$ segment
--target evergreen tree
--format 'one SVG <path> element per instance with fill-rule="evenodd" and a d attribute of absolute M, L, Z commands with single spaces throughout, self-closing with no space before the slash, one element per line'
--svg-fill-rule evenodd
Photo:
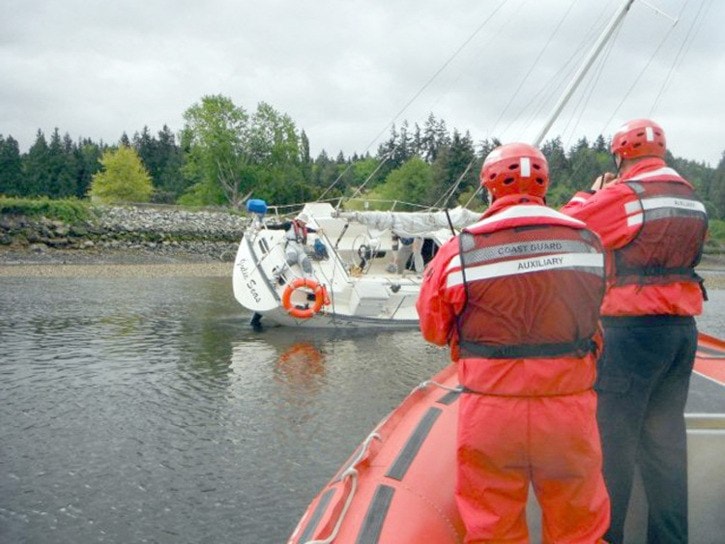
<path fill-rule="evenodd" d="M 489 139 L 487 138 L 479 143 L 480 149 L 480 154 L 479 154 L 481 165 L 485 159 L 495 148 L 500 146 L 501 142 L 496 138 Z"/>
<path fill-rule="evenodd" d="M 571 171 L 568 180 L 561 179 L 572 190 L 587 188 L 596 177 L 604 173 L 600 163 L 597 159 L 597 153 L 589 147 L 588 139 L 582 138 L 577 143 L 569 152 L 569 164 Z"/>
<path fill-rule="evenodd" d="M 156 187 L 158 192 L 168 194 L 170 203 L 175 201 L 189 186 L 182 173 L 184 158 L 181 148 L 177 145 L 175 136 L 168 126 L 164 125 L 158 135 L 156 146 L 158 159 L 156 177 Z"/>
<path fill-rule="evenodd" d="M 436 159 L 440 148 L 447 144 L 447 132 L 445 128 L 445 122 L 437 120 L 431 112 L 428 117 L 424 125 L 421 143 L 422 149 L 422 158 L 429 163 L 433 163 Z"/>
<path fill-rule="evenodd" d="M 150 134 L 148 127 L 144 126 L 141 133 L 136 132 L 133 137 L 132 142 L 132 146 L 139 156 L 152 177 L 152 179 L 155 179 L 153 174 L 156 168 L 154 168 L 156 160 L 155 153 L 155 143 L 153 138 Z"/>
<path fill-rule="evenodd" d="M 401 124 L 401 128 L 393 154 L 392 164 L 397 165 L 401 165 L 408 161 L 414 154 L 413 151 L 413 138 L 409 131 L 409 126 L 407 121 L 405 121 Z"/>
<path fill-rule="evenodd" d="M 67 133 L 62 140 L 58 128 L 55 128 L 53 132 L 48 150 L 48 163 L 50 178 L 50 183 L 45 194 L 53 198 L 67 198 L 76 195 L 78 168 L 75 157 L 73 153 L 73 143 Z"/>
<path fill-rule="evenodd" d="M 300 154 L 302 178 L 308 184 L 312 182 L 312 172 L 313 162 L 310 155 L 310 142 L 304 130 L 302 130 L 300 136 Z"/>
<path fill-rule="evenodd" d="M 0 134 L 0 194 L 8 196 L 21 196 L 23 188 L 23 177 L 22 164 L 18 142 L 11 136 L 4 138 Z"/>
<path fill-rule="evenodd" d="M 551 205 L 556 207 L 557 203 L 564 202 L 575 192 L 574 186 L 579 182 L 572 183 L 571 176 L 570 164 L 565 151 L 562 145 L 561 138 L 557 137 L 544 143 L 540 149 L 547 159 L 549 170 L 550 183 L 547 195 L 547 202 Z M 590 184 L 592 180 L 587 180 Z"/>
<path fill-rule="evenodd" d="M 35 141 L 27 153 L 23 157 L 23 169 L 25 182 L 20 192 L 21 196 L 33 197 L 48 195 L 52 184 L 52 176 L 50 166 L 50 161 L 48 144 L 42 131 L 38 130 Z"/>
<path fill-rule="evenodd" d="M 593 148 L 597 153 L 606 153 L 606 154 L 610 153 L 610 147 L 601 134 L 596 139 L 594 143 Z"/>
<path fill-rule="evenodd" d="M 377 155 L 379 160 L 384 162 L 384 170 L 386 174 L 391 171 L 400 166 L 402 163 L 396 163 L 397 152 L 397 148 L 399 144 L 399 136 L 396 125 L 393 123 L 391 126 L 389 139 L 378 147 Z"/>
<path fill-rule="evenodd" d="M 186 188 L 181 170 L 183 165 L 183 158 L 180 148 L 176 145 L 175 137 L 168 126 L 164 125 L 163 129 L 158 132 L 158 138 L 152 137 L 146 125 L 140 134 L 136 133 L 133 139 L 133 145 L 151 176 L 155 188 L 153 200 L 157 202 L 172 203 L 181 195 Z"/>
<path fill-rule="evenodd" d="M 478 171 L 481 165 L 477 161 L 473 143 L 470 134 L 461 135 L 455 128 L 450 144 L 439 149 L 436 159 L 432 166 L 433 172 L 433 181 L 431 189 L 428 193 L 426 203 L 434 204 L 440 206 L 452 207 L 456 205 L 459 196 L 469 189 L 478 185 Z M 475 165 L 479 165 L 477 169 Z"/>
<path fill-rule="evenodd" d="M 97 144 L 86 138 L 81 140 L 78 145 L 74 148 L 75 163 L 77 167 L 76 182 L 76 197 L 81 198 L 87 197 L 90 188 L 93 175 L 101 169 L 101 165 L 100 160 L 104 150 Z"/>

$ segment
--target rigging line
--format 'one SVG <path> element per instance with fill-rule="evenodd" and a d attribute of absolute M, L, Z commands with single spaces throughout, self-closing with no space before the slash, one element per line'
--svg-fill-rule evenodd
<path fill-rule="evenodd" d="M 513 117 L 507 126 L 500 132 L 505 133 L 523 116 L 526 110 L 533 108 L 533 111 L 529 114 L 529 118 L 522 123 L 525 127 L 530 125 L 547 105 L 547 98 L 555 95 L 557 90 L 561 88 L 569 78 L 565 77 L 567 73 L 567 69 L 571 74 L 576 68 L 575 59 L 583 55 L 583 49 L 579 46 L 570 56 L 561 68 L 543 85 L 540 88 L 523 108 L 521 108 L 518 116 Z"/>
<path fill-rule="evenodd" d="M 499 131 L 500 135 L 504 134 L 509 131 L 514 124 L 520 120 L 526 110 L 533 107 L 536 108 L 533 113 L 529 114 L 529 118 L 535 118 L 537 113 L 545 107 L 546 103 L 546 93 L 550 96 L 555 94 L 554 91 L 563 84 L 566 79 L 564 75 L 567 68 L 576 56 L 582 53 L 578 51 L 573 53 L 563 66 L 548 80 L 546 84 L 542 85 L 539 89 L 524 107 L 520 109 L 519 114 L 513 117 L 505 127 Z M 532 121 L 525 121 L 523 125 L 527 126 Z M 537 101 L 541 105 L 534 106 Z"/>
<path fill-rule="evenodd" d="M 698 20 L 701 19 L 700 15 L 703 14 L 703 8 L 707 0 L 703 0 L 700 4 L 698 11 L 691 24 L 680 48 L 664 82 L 649 112 L 650 117 L 652 115 L 664 93 L 665 89 L 669 84 L 676 66 L 681 62 L 681 58 L 684 58 L 684 54 L 682 53 L 686 43 L 690 41 L 689 39 Z M 683 13 L 690 0 L 687 0 L 684 5 L 678 17 Z M 711 8 L 712 1 L 710 0 L 707 7 L 704 11 L 705 14 Z"/>
<path fill-rule="evenodd" d="M 354 192 L 349 198 L 350 199 L 355 198 L 362 190 L 365 186 L 379 170 L 383 165 L 393 154 L 397 150 L 397 146 L 386 155 L 385 155 L 378 165 L 374 170 L 366 179 Z"/>
<path fill-rule="evenodd" d="M 672 17 L 649 2 L 645 0 L 639 0 L 640 3 L 645 5 L 660 15 L 671 20 L 673 24 L 673 25 L 677 23 L 677 19 Z"/>
<path fill-rule="evenodd" d="M 475 160 L 475 158 L 469 162 L 467 166 L 463 172 L 458 178 L 456 182 L 450 190 L 446 192 L 443 196 L 446 197 L 443 201 L 440 207 L 442 208 L 446 208 L 448 202 L 455 192 L 469 171 Z M 436 206 L 440 200 L 434 204 L 434 208 Z"/>
<path fill-rule="evenodd" d="M 597 87 L 607 62 L 614 48 L 615 43 L 623 26 L 619 26 L 615 32 L 612 39 L 607 45 L 604 53 L 599 61 L 594 77 L 590 79 L 587 86 L 573 110 L 572 115 L 561 133 L 565 133 L 572 121 L 575 122 L 566 145 L 569 146 L 575 135 L 585 111 Z"/>
<path fill-rule="evenodd" d="M 388 129 L 431 84 L 486 25 L 509 0 L 502 0 L 496 8 L 491 13 L 474 31 L 454 52 L 445 62 L 407 102 L 397 113 L 389 123 L 372 139 L 363 152 L 363 154 L 368 153 L 371 148 Z M 322 194 L 320 198 L 327 194 L 342 178 L 352 167 L 352 162 L 333 182 Z M 386 156 L 383 161 L 388 160 Z M 376 170 L 380 169 L 381 164 Z"/>
<path fill-rule="evenodd" d="M 480 51 L 489 52 L 490 43 L 501 43 L 502 41 L 500 37 L 511 22 L 511 21 L 516 20 L 519 13 L 525 4 L 526 4 L 531 0 L 520 0 L 521 3 L 518 6 L 514 7 L 512 12 L 504 22 L 499 24 L 495 32 L 489 35 L 487 40 L 479 46 L 478 50 L 474 52 L 473 59 L 469 61 L 468 68 L 471 73 L 479 73 L 473 66 L 474 62 L 480 61 L 480 57 L 475 57 L 479 50 Z M 487 127 L 484 131 L 484 138 L 488 138 L 491 132 Z M 465 67 L 464 67 L 454 81 L 458 81 L 465 71 Z M 474 89 L 474 91 L 482 87 L 480 82 Z M 440 98 L 434 102 L 434 105 L 440 101 Z"/>
<path fill-rule="evenodd" d="M 625 0 L 607 26 L 604 32 L 597 40 L 595 45 L 588 54 L 585 64 L 578 69 L 575 77 L 569 83 L 565 92 L 558 100 L 553 110 L 549 115 L 545 124 L 534 140 L 534 144 L 540 144 L 580 83 L 608 40 L 610 39 L 614 30 L 619 27 L 635 0 Z"/>
<path fill-rule="evenodd" d="M 499 26 L 495 33 L 490 35 L 486 41 L 478 48 L 478 51 L 483 50 L 488 51 L 489 44 L 496 42 L 503 30 L 515 16 L 515 14 L 530 0 L 521 0 L 523 4 L 514 9 L 514 14 L 511 15 L 507 21 Z M 449 88 L 453 87 L 461 78 L 466 71 L 465 66 L 459 70 L 458 75 L 453 78 L 453 82 L 447 87 Z M 440 93 L 438 97 L 431 103 L 431 110 L 438 104 L 445 93 Z M 473 53 L 473 59 L 469 63 L 469 68 L 475 62 L 480 60 L 480 58 L 476 57 L 476 50 Z"/>
<path fill-rule="evenodd" d="M 666 42 L 674 29 L 677 21 L 670 27 L 661 40 L 643 68 L 642 68 L 617 106 L 612 112 L 612 113 L 605 124 L 601 132 L 603 133 L 607 126 L 609 125 L 623 105 L 626 100 L 631 94 L 657 55 L 660 50 Z"/>
<path fill-rule="evenodd" d="M 571 73 L 575 71 L 577 64 L 572 61 L 584 54 L 581 50 L 571 56 L 565 64 L 531 100 L 522 111 L 531 108 L 531 110 L 527 117 L 519 123 L 524 127 L 519 131 L 524 132 L 542 115 L 544 110 L 549 107 L 549 102 L 552 97 L 560 93 L 560 90 L 571 77 Z M 507 129 L 513 124 L 512 121 Z"/>
<path fill-rule="evenodd" d="M 595 34 L 594 30 L 605 24 L 605 18 L 608 8 L 604 7 L 597 18 L 591 25 L 588 31 L 573 50 L 573 52 L 557 72 L 543 85 L 539 89 L 524 107 L 520 109 L 520 113 L 512 118 L 511 122 L 500 132 L 506 133 L 518 119 L 523 117 L 525 111 L 531 108 L 533 110 L 529 115 L 529 119 L 523 123 L 525 127 L 529 127 L 547 106 L 549 97 L 554 96 L 570 77 L 564 77 L 568 73 L 570 74 L 575 71 L 578 64 L 575 60 L 584 56 L 586 50 L 585 46 L 589 40 L 588 36 Z"/>
<path fill-rule="evenodd" d="M 387 131 L 389 126 L 397 120 L 408 108 L 432 83 L 447 67 L 455 58 L 473 39 L 494 16 L 509 0 L 502 0 L 499 4 L 493 11 L 474 31 L 454 52 L 444 63 L 426 82 L 406 103 L 398 112 L 394 117 L 391 122 L 382 129 L 368 145 L 365 151 L 367 152 L 380 137 Z"/>
<path fill-rule="evenodd" d="M 543 48 L 541 49 L 525 75 L 514 92 L 511 95 L 507 103 L 501 111 L 493 126 L 492 132 L 494 133 L 504 115 L 508 110 L 537 65 L 539 61 L 547 50 L 553 39 L 570 13 L 574 5 L 576 0 L 573 0 L 566 11 L 557 24 Z"/>
<path fill-rule="evenodd" d="M 573 170 L 569 176 L 569 179 L 575 181 L 579 173 L 584 166 L 584 163 L 580 163 L 575 170 Z M 624 99 L 615 110 L 613 115 L 609 119 L 597 136 L 602 136 L 603 138 L 604 131 L 616 113 L 616 112 L 622 104 Z M 664 39 L 659 45 L 643 70 L 640 74 L 640 78 L 644 72 L 652 61 L 657 52 L 664 42 Z M 598 74 L 597 75 L 597 81 L 603 71 L 604 63 L 602 63 Z M 566 144 L 566 148 L 571 146 L 571 140 L 575 131 L 573 129 L 572 135 Z M 621 30 L 620 26 L 615 33 L 613 41 L 615 41 Z M 605 54 L 604 58 L 606 59 L 611 53 L 611 47 Z M 628 92 L 629 94 L 637 82 L 636 80 Z M 592 87 L 592 94 L 594 89 Z"/>
<path fill-rule="evenodd" d="M 467 165 L 462 173 L 457 179 L 455 183 L 438 198 L 431 207 L 437 208 L 441 208 L 445 207 L 448 201 L 453 195 L 469 171 L 473 164 L 477 159 L 475 152 L 475 148 L 472 149 L 473 155 L 471 160 Z"/>

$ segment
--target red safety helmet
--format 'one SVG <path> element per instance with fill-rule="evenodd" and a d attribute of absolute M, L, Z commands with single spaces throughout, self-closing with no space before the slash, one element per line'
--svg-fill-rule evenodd
<path fill-rule="evenodd" d="M 656 123 L 648 119 L 636 119 L 628 122 L 618 129 L 612 140 L 611 147 L 612 154 L 618 155 L 624 159 L 630 159 L 648 156 L 653 156 L 664 158 L 666 150 L 666 139 L 663 129 Z"/>
<path fill-rule="evenodd" d="M 493 195 L 494 199 L 512 194 L 525 194 L 543 198 L 547 192 L 549 181 L 548 164 L 546 159 L 539 149 L 531 145 L 522 143 L 513 143 L 500 146 L 489 153 L 483 164 L 480 176 L 481 184 Z"/>

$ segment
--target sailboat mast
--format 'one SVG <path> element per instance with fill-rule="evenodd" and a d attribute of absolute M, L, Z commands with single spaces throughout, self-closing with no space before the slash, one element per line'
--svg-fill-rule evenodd
<path fill-rule="evenodd" d="M 533 143 L 537 147 L 539 146 L 575 90 L 614 31 L 621 22 L 629 9 L 635 0 L 626 0 L 615 15 L 590 52 L 587 61 L 580 68 L 557 103 L 552 112 L 549 119 L 545 124 Z"/>

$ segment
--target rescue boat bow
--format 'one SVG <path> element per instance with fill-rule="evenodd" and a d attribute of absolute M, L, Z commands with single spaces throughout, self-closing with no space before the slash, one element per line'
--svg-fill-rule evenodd
<path fill-rule="evenodd" d="M 456 453 L 455 438 L 460 391 L 455 364 L 450 364 L 428 381 L 415 388 L 367 437 L 348 460 L 311 502 L 289 540 L 288 544 L 354 543 L 359 544 L 401 544 L 433 541 L 437 544 L 463 543 L 465 531 L 456 506 L 454 494 Z M 694 372 L 725 386 L 725 341 L 700 333 Z M 724 414 L 708 414 L 707 425 L 719 422 Z M 689 421 L 687 426 L 698 430 L 702 424 L 700 413 L 695 421 Z"/>

